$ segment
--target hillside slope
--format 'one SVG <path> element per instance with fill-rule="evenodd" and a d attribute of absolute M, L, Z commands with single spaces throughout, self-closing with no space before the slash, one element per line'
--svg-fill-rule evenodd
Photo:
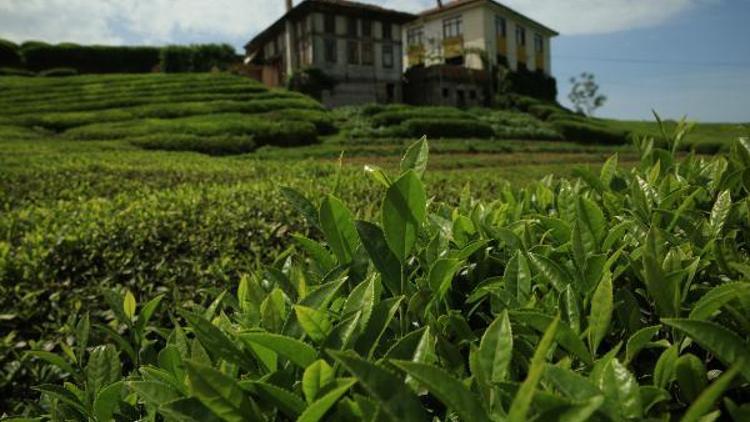
<path fill-rule="evenodd" d="M 216 154 L 246 152 L 263 145 L 292 146 L 316 143 L 318 135 L 335 130 L 328 112 L 316 101 L 306 96 L 284 90 L 272 90 L 253 80 L 225 74 L 150 74 L 140 75 L 87 76 L 60 78 L 28 78 L 8 77 L 0 78 L 0 135 L 4 138 L 27 138 L 56 136 L 76 140 L 123 140 L 148 149 L 191 150 Z"/>

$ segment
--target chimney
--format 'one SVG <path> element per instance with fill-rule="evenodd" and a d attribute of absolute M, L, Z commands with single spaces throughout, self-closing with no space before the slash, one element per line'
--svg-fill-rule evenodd
<path fill-rule="evenodd" d="M 286 12 L 288 12 L 292 10 L 293 6 L 293 0 L 286 0 Z"/>
<path fill-rule="evenodd" d="M 442 0 L 437 0 L 438 9 L 439 8 L 443 8 L 443 4 Z"/>

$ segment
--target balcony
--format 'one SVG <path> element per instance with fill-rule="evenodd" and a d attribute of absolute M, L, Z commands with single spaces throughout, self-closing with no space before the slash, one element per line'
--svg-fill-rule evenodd
<path fill-rule="evenodd" d="M 508 46 L 507 37 L 499 36 L 497 36 L 496 41 L 497 49 L 497 53 L 503 55 L 503 56 L 507 56 L 508 50 Z"/>
<path fill-rule="evenodd" d="M 455 57 L 462 56 L 464 52 L 463 51 L 464 43 L 463 36 L 457 36 L 455 37 L 445 38 L 442 43 L 443 47 L 443 55 L 445 59 L 453 58 Z"/>
<path fill-rule="evenodd" d="M 410 67 L 419 65 L 424 64 L 425 58 L 425 49 L 423 45 L 413 45 L 408 47 L 407 51 L 408 61 L 407 66 Z"/>

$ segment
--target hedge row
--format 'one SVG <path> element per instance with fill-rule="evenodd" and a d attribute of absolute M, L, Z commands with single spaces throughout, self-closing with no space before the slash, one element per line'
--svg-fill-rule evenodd
<path fill-rule="evenodd" d="M 149 150 L 180 151 L 191 151 L 216 156 L 242 154 L 251 152 L 256 149 L 256 144 L 252 136 L 216 136 L 208 137 L 185 134 L 154 134 L 129 140 L 130 143 L 141 148 Z"/>
<path fill-rule="evenodd" d="M 629 142 L 630 136 L 629 132 L 613 129 L 594 123 L 587 123 L 574 120 L 557 120 L 553 122 L 554 127 L 561 133 L 566 140 L 580 143 L 593 144 L 621 145 Z"/>
<path fill-rule="evenodd" d="M 225 69 L 238 61 L 234 48 L 227 44 L 204 44 L 184 46 L 153 47 L 147 46 L 85 46 L 69 43 L 53 45 L 40 42 L 28 42 L 19 46 L 7 40 L 0 40 L 0 68 L 20 68 L 34 72 L 42 72 L 51 69 L 74 69 L 76 73 L 89 74 L 126 73 L 148 73 L 158 69 L 167 72 L 206 72 L 214 68 Z"/>
<path fill-rule="evenodd" d="M 383 111 L 372 116 L 372 127 L 385 127 L 398 125 L 408 120 L 414 119 L 425 118 L 435 119 L 440 118 L 473 120 L 475 118 L 470 114 L 457 108 L 447 107 L 417 107 L 412 108 Z"/>
<path fill-rule="evenodd" d="M 405 136 L 416 137 L 426 136 L 429 138 L 492 138 L 495 134 L 491 125 L 476 120 L 456 118 L 420 118 L 408 120 L 400 124 Z"/>

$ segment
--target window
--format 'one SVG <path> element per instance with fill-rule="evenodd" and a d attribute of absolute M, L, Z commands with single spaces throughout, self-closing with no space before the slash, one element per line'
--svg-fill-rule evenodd
<path fill-rule="evenodd" d="M 443 34 L 444 38 L 450 38 L 457 37 L 462 35 L 462 16 L 451 18 L 443 21 Z"/>
<path fill-rule="evenodd" d="M 506 36 L 507 38 L 507 23 L 505 18 L 501 16 L 496 16 L 496 32 L 497 36 L 505 38 Z"/>
<path fill-rule="evenodd" d="M 444 98 L 449 98 L 450 96 L 450 92 L 449 88 L 443 88 L 442 93 L 442 94 Z"/>
<path fill-rule="evenodd" d="M 371 38 L 372 36 L 372 21 L 368 20 L 369 19 L 365 19 L 363 20 L 362 21 L 362 36 L 366 38 Z"/>
<path fill-rule="evenodd" d="M 335 34 L 336 32 L 336 16 L 334 15 L 324 15 L 324 32 L 327 34 Z"/>
<path fill-rule="evenodd" d="M 517 45 L 522 46 L 526 46 L 526 33 L 525 28 L 521 27 L 522 26 L 517 26 L 516 29 L 516 39 Z"/>
<path fill-rule="evenodd" d="M 374 47 L 372 42 L 367 41 L 362 43 L 362 65 L 373 65 L 374 61 Z"/>
<path fill-rule="evenodd" d="M 419 27 L 411 28 L 407 31 L 407 42 L 408 46 L 421 46 L 423 43 L 423 27 Z"/>
<path fill-rule="evenodd" d="M 534 40 L 535 52 L 538 53 L 543 53 L 544 51 L 544 38 L 539 34 L 535 34 Z"/>
<path fill-rule="evenodd" d="M 477 98 L 477 92 L 474 90 L 470 90 L 469 94 L 469 98 L 472 100 L 476 100 Z"/>
<path fill-rule="evenodd" d="M 394 64 L 393 51 L 393 45 L 389 44 L 384 44 L 382 47 L 382 66 L 385 68 L 392 68 Z"/>
<path fill-rule="evenodd" d="M 325 61 L 329 63 L 337 63 L 337 43 L 335 39 L 331 38 L 328 38 L 324 40 L 325 57 Z"/>
<path fill-rule="evenodd" d="M 358 33 L 358 23 L 356 18 L 349 18 L 347 21 L 347 35 L 351 37 L 357 37 Z"/>
<path fill-rule="evenodd" d="M 382 25 L 383 39 L 387 39 L 388 40 L 392 39 L 392 26 L 390 23 L 384 22 Z"/>
<path fill-rule="evenodd" d="M 359 56 L 359 43 L 356 41 L 347 41 L 347 55 L 348 63 L 353 65 L 357 65 L 360 63 Z"/>

